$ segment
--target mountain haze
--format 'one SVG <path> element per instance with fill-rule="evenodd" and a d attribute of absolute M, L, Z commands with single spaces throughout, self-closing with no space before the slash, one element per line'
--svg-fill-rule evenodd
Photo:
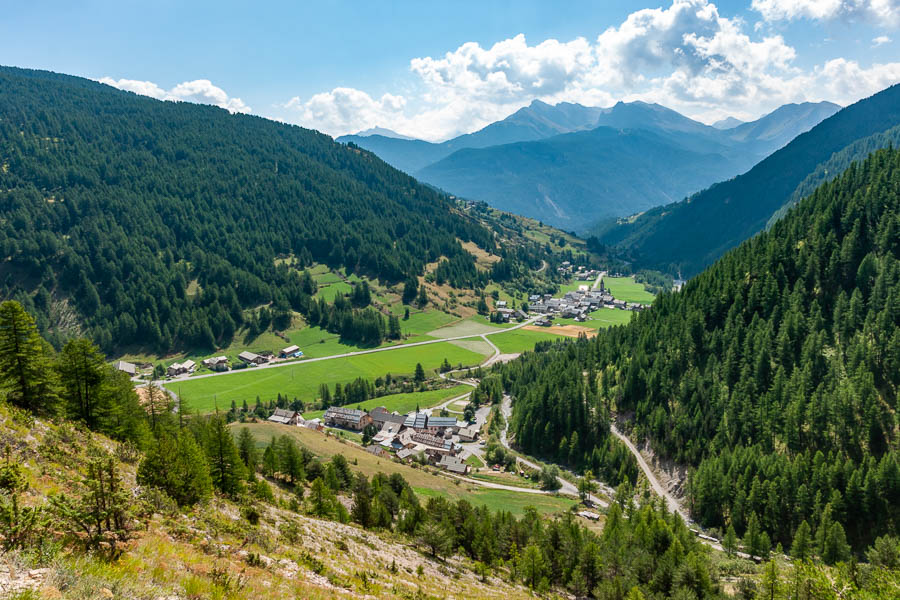
<path fill-rule="evenodd" d="M 461 135 L 441 143 L 435 143 L 412 139 L 381 131 L 374 135 L 363 132 L 358 134 L 338 137 L 336 141 L 343 143 L 352 143 L 376 153 L 384 160 L 402 171 L 412 174 L 460 149 L 471 148 L 481 148 L 502 144 L 541 139 L 563 133 L 589 128 L 593 126 L 602 110 L 569 103 L 563 103 L 553 106 L 535 99 L 529 106 L 524 107 L 502 120 L 491 124 L 473 133 Z"/>
<path fill-rule="evenodd" d="M 754 122 L 724 130 L 700 123 L 661 105 L 642 102 L 619 102 L 609 108 L 593 108 L 565 102 L 552 106 L 536 100 L 505 119 L 472 133 L 437 144 L 416 140 L 402 140 L 377 135 L 340 137 L 338 141 L 357 144 L 374 152 L 388 162 L 424 181 L 457 195 L 487 202 L 498 208 L 541 219 L 561 228 L 585 231 L 599 221 L 644 210 L 659 204 L 671 202 L 749 169 L 760 160 L 840 107 L 829 103 L 787 105 Z M 640 160 L 647 136 L 636 131 L 657 135 L 659 147 Z M 594 136 L 570 136 L 574 133 L 598 128 L 623 130 L 621 137 L 599 132 Z M 641 173 L 640 179 L 628 176 L 631 171 Z"/>
<path fill-rule="evenodd" d="M 683 273 L 684 277 L 694 275 L 725 252 L 764 228 L 771 215 L 788 201 L 795 188 L 822 162 L 854 141 L 886 130 L 900 123 L 900 87 L 894 86 L 841 110 L 801 135 L 742 175 L 715 185 L 682 201 L 652 209 L 634 219 L 624 220 L 600 233 L 601 242 L 627 249 L 643 266 Z"/>

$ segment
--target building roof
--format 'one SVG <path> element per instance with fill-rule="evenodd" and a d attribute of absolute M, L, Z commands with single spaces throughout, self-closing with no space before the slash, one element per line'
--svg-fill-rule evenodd
<path fill-rule="evenodd" d="M 404 426 L 413 428 L 414 429 L 423 429 L 427 427 L 427 421 L 428 417 L 425 413 L 419 412 L 411 414 L 406 418 L 404 422 Z"/>
<path fill-rule="evenodd" d="M 115 369 L 119 370 L 131 375 L 136 375 L 136 367 L 134 364 L 121 360 L 115 363 Z"/>
<path fill-rule="evenodd" d="M 268 419 L 268 421 L 276 422 L 286 424 L 288 424 L 292 421 L 297 417 L 297 412 L 285 409 L 276 408 L 272 415 Z"/>
<path fill-rule="evenodd" d="M 337 418 L 350 421 L 359 421 L 368 414 L 360 410 L 337 406 L 334 406 L 327 409 L 324 415 L 324 418 Z"/>
<path fill-rule="evenodd" d="M 479 431 L 478 427 L 472 426 L 474 427 L 470 427 L 460 428 L 459 433 L 460 437 L 464 437 L 474 439 L 478 436 Z"/>
<path fill-rule="evenodd" d="M 416 443 L 437 448 L 445 448 L 445 441 L 443 438 L 425 433 L 419 433 L 411 437 L 412 441 Z"/>
<path fill-rule="evenodd" d="M 369 412 L 369 414 L 375 422 L 380 424 L 393 423 L 401 424 L 405 423 L 406 416 L 388 412 L 385 407 L 377 407 Z"/>
<path fill-rule="evenodd" d="M 292 345 L 288 347 L 281 350 L 282 355 L 283 354 L 292 354 L 296 352 L 300 349 L 298 345 Z"/>
<path fill-rule="evenodd" d="M 455 417 L 450 417 L 430 416 L 427 421 L 427 427 L 440 427 L 444 428 L 449 427 L 454 427 L 457 425 L 457 421 Z"/>
<path fill-rule="evenodd" d="M 249 361 L 253 361 L 260 357 L 258 355 L 248 351 L 243 351 L 237 356 L 242 360 Z"/>

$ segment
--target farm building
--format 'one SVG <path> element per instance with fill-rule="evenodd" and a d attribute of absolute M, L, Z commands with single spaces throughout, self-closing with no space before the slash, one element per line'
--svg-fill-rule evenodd
<path fill-rule="evenodd" d="M 136 367 L 134 364 L 124 361 L 119 361 L 115 362 L 114 368 L 127 374 L 132 377 L 136 375 Z"/>
<path fill-rule="evenodd" d="M 303 354 L 300 350 L 299 346 L 295 345 L 291 345 L 281 350 L 279 354 L 280 358 L 289 358 L 301 356 Z"/>
<path fill-rule="evenodd" d="M 406 422 L 406 416 L 388 412 L 385 407 L 377 407 L 369 412 L 369 416 L 372 418 L 373 422 L 377 427 L 382 428 L 388 423 L 395 423 L 401 425 Z"/>
<path fill-rule="evenodd" d="M 468 473 L 468 465 L 459 457 L 448 455 L 443 455 L 439 461 L 438 466 L 449 472 L 457 474 L 464 475 Z"/>
<path fill-rule="evenodd" d="M 187 360 L 182 363 L 174 363 L 167 368 L 167 375 L 172 376 L 176 376 L 184 374 L 189 374 L 194 372 L 196 368 L 196 363 L 192 360 Z"/>
<path fill-rule="evenodd" d="M 267 363 L 269 359 L 262 355 L 247 351 L 239 353 L 238 358 L 245 363 L 250 364 L 258 364 L 256 365 Z"/>
<path fill-rule="evenodd" d="M 292 411 L 285 409 L 276 408 L 272 415 L 268 419 L 268 421 L 278 423 L 289 425 L 299 425 L 303 419 L 298 411 Z"/>
<path fill-rule="evenodd" d="M 229 369 L 228 360 L 226 356 L 219 356 L 208 358 L 202 361 L 203 365 L 211 370 L 216 371 L 225 371 Z"/>
<path fill-rule="evenodd" d="M 324 416 L 324 421 L 326 425 L 345 428 L 360 431 L 373 422 L 372 418 L 364 411 L 342 407 L 330 407 L 326 412 Z"/>

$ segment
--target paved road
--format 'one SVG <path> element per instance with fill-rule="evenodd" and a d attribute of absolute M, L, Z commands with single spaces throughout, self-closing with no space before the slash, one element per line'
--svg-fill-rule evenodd
<path fill-rule="evenodd" d="M 599 286 L 601 282 L 603 277 L 606 276 L 607 272 L 603 271 L 599 273 L 599 274 L 596 281 L 595 282 L 592 287 L 593 290 L 596 290 Z"/>
<path fill-rule="evenodd" d="M 512 412 L 510 396 L 504 395 L 501 404 L 501 413 L 504 417 L 505 422 L 505 426 L 501 432 L 500 437 L 501 444 L 508 449 L 512 450 L 508 442 L 507 433 Z M 579 491 L 575 485 L 562 477 L 558 477 L 557 480 L 561 485 L 559 493 L 580 497 Z M 517 457 L 517 461 L 525 465 L 534 470 L 540 471 L 542 467 L 536 463 L 521 457 Z M 608 507 L 608 502 L 598 497 L 589 494 L 587 499 L 594 504 L 604 507 Z"/>
<path fill-rule="evenodd" d="M 179 381 L 191 381 L 204 378 L 224 376 L 256 371 L 295 366 L 301 366 L 310 363 L 375 353 L 391 351 L 400 349 L 475 338 L 482 338 L 489 343 L 495 351 L 494 358 L 500 355 L 499 349 L 491 342 L 486 337 L 517 329 L 531 324 L 543 315 L 537 315 L 513 326 L 481 334 L 474 334 L 429 340 L 359 351 L 351 352 L 316 358 L 308 358 L 298 361 L 268 363 L 254 368 L 233 370 L 193 376 L 183 376 L 167 380 L 162 383 L 167 384 Z M 133 379 L 133 381 L 144 383 L 144 380 Z"/>

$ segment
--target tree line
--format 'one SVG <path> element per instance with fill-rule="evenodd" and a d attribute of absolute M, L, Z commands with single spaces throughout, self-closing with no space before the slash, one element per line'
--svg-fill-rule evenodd
<path fill-rule="evenodd" d="M 789 550 L 802 529 L 819 540 L 817 553 L 846 544 L 858 553 L 884 535 L 897 535 L 900 530 L 900 457 L 897 433 L 897 390 L 900 373 L 900 152 L 883 150 L 816 190 L 772 228 L 743 244 L 687 284 L 681 293 L 661 293 L 650 310 L 637 314 L 630 324 L 600 332 L 596 338 L 548 347 L 499 369 L 505 388 L 515 395 L 513 429 L 523 447 L 560 460 L 584 460 L 583 446 L 605 441 L 610 413 L 630 417 L 634 437 L 648 440 L 656 453 L 691 466 L 687 498 L 693 516 L 703 525 L 745 536 L 753 526 L 772 544 Z"/>

